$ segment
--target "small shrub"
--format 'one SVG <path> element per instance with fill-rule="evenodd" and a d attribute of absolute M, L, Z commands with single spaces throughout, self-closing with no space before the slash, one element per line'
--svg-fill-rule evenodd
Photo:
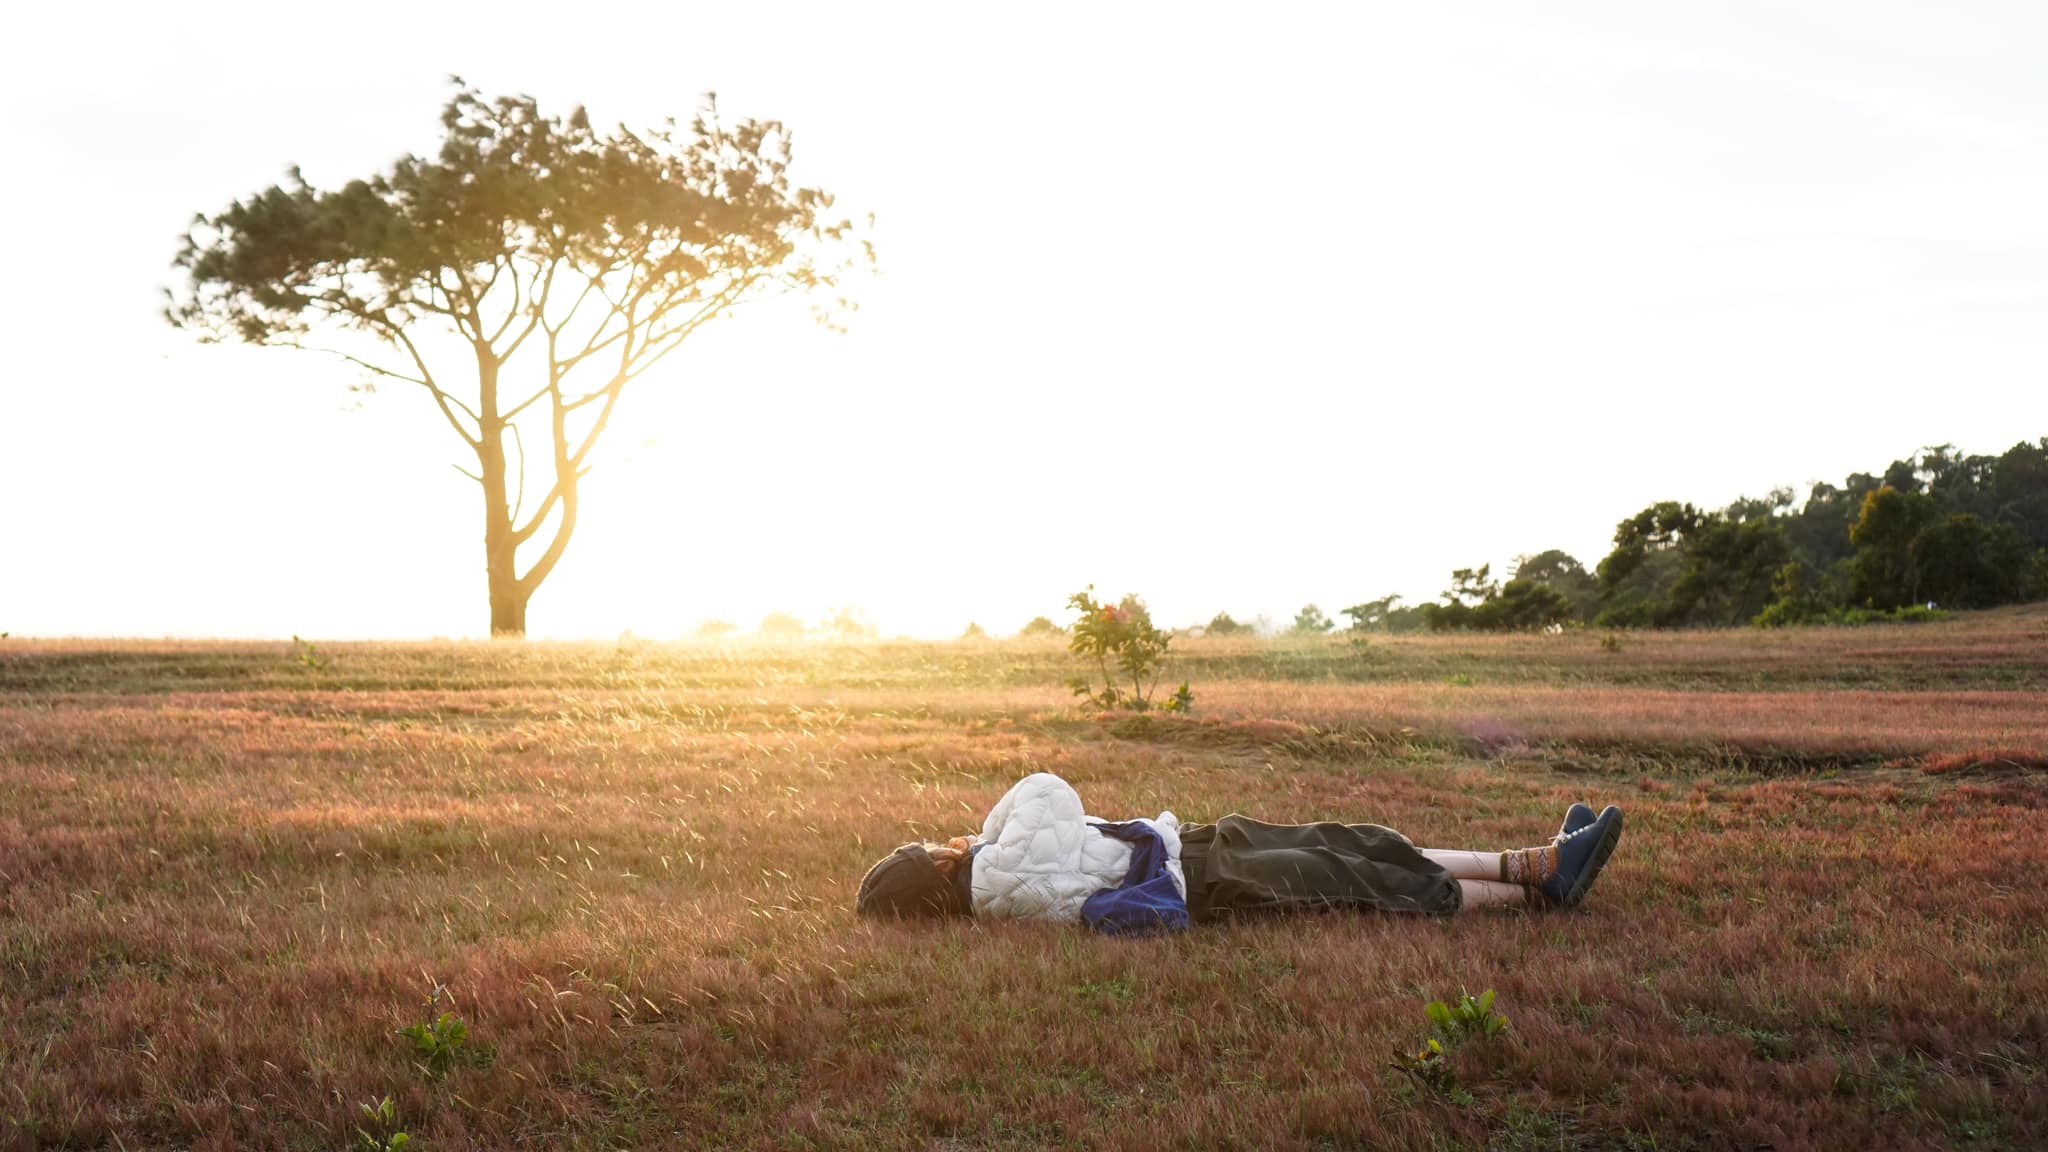
<path fill-rule="evenodd" d="M 710 638 L 725 636 L 738 631 L 738 626 L 728 621 L 720 619 L 710 619 L 702 622 L 695 627 L 694 634 L 699 637 Z"/>
<path fill-rule="evenodd" d="M 1489 989 L 1477 998 L 1462 992 L 1455 1005 L 1435 1000 L 1425 1005 L 1425 1014 L 1446 1041 L 1454 1044 L 1470 1038 L 1491 1038 L 1506 1028 L 1508 1023 L 1504 1015 L 1494 1012 L 1495 992 Z"/>
<path fill-rule="evenodd" d="M 1601 637 L 1600 644 L 1601 651 L 1609 653 L 1618 653 L 1622 650 L 1623 646 L 1619 635 L 1610 631 Z"/>
<path fill-rule="evenodd" d="M 1462 1104 L 1472 1102 L 1472 1097 L 1458 1089 L 1456 1074 L 1447 1061 L 1446 1051 L 1439 1040 L 1430 1037 L 1415 1052 L 1397 1051 L 1392 1066 L 1414 1078 L 1432 1093 Z"/>
<path fill-rule="evenodd" d="M 1460 688 L 1473 687 L 1476 683 L 1475 679 L 1467 673 L 1457 673 L 1447 678 L 1445 683 L 1450 686 Z"/>
<path fill-rule="evenodd" d="M 1165 711 L 1179 713 L 1188 713 L 1192 707 L 1193 695 L 1189 681 L 1184 679 L 1174 693 L 1169 696 L 1162 706 Z"/>
<path fill-rule="evenodd" d="M 1447 1059 L 1448 1050 L 1469 1040 L 1486 1040 L 1497 1036 L 1509 1026 L 1506 1017 L 1493 1011 L 1495 992 L 1489 989 L 1476 999 L 1463 991 L 1455 1004 L 1432 1000 L 1423 1007 L 1436 1035 L 1426 1038 L 1415 1051 L 1396 1051 L 1393 1067 L 1412 1076 L 1432 1092 L 1459 1104 L 1472 1104 L 1472 1097 L 1458 1089 L 1456 1076 Z"/>
<path fill-rule="evenodd" d="M 412 1138 L 406 1133 L 396 1129 L 396 1112 L 393 1100 L 388 1094 L 375 1104 L 361 1103 L 359 1107 L 369 1128 L 357 1127 L 358 1148 L 366 1152 L 400 1152 L 410 1144 Z"/>
<path fill-rule="evenodd" d="M 988 634 L 978 623 L 970 621 L 961 635 L 961 639 L 965 640 L 984 639 Z"/>
<path fill-rule="evenodd" d="M 1113 606 L 1095 600 L 1092 585 L 1069 598 L 1069 606 L 1079 611 L 1068 646 L 1073 653 L 1095 659 L 1101 680 L 1100 691 L 1087 675 L 1071 677 L 1068 683 L 1074 694 L 1103 709 L 1126 707 L 1141 711 L 1150 708 L 1150 692 L 1156 687 L 1172 638 L 1153 624 L 1147 606 L 1132 594 Z M 1121 682 L 1128 678 L 1128 690 Z M 1184 698 L 1192 701 L 1191 691 Z"/>
<path fill-rule="evenodd" d="M 451 1011 L 442 1011 L 436 1017 L 433 1012 L 448 991 L 437 983 L 425 1005 L 429 1018 L 419 1023 L 397 1030 L 397 1034 L 412 1041 L 417 1065 L 428 1079 L 436 1079 L 444 1076 L 456 1066 L 487 1067 L 493 1061 L 494 1051 L 490 1046 L 470 1043 L 467 1024 Z"/>
<path fill-rule="evenodd" d="M 295 659 L 312 673 L 318 673 L 331 663 L 331 659 L 320 652 L 314 643 L 303 639 L 294 634 L 292 640 L 295 647 Z"/>

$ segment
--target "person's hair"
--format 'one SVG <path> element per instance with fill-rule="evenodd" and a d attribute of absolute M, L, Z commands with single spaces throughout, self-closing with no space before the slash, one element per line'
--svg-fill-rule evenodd
<path fill-rule="evenodd" d="M 856 900 L 856 914 L 874 917 L 935 917 L 971 915 L 971 902 L 962 867 L 969 858 L 971 841 L 962 836 L 944 844 L 917 842 L 902 845 L 871 867 L 861 883 Z"/>

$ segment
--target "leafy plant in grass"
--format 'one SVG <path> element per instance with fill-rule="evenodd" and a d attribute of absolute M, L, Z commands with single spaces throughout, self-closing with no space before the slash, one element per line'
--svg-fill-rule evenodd
<path fill-rule="evenodd" d="M 1508 1023 L 1504 1015 L 1494 1012 L 1495 992 L 1489 989 L 1476 999 L 1462 992 L 1455 1005 L 1435 1000 L 1425 1005 L 1425 1013 L 1444 1040 L 1454 1044 L 1470 1038 L 1491 1038 L 1506 1028 Z"/>
<path fill-rule="evenodd" d="M 1456 1074 L 1447 1061 L 1447 1054 L 1439 1039 L 1429 1038 L 1414 1052 L 1396 1051 L 1393 1067 L 1413 1077 L 1432 1092 L 1460 1104 L 1471 1103 L 1472 1097 L 1458 1088 Z"/>
<path fill-rule="evenodd" d="M 331 663 L 331 658 L 321 653 L 313 642 L 305 640 L 294 634 L 292 638 L 295 648 L 295 660 L 307 669 L 310 674 L 316 675 Z"/>
<path fill-rule="evenodd" d="M 417 1065 L 430 1080 L 445 1077 L 455 1066 L 488 1067 L 495 1055 L 492 1046 L 470 1043 L 467 1024 L 452 1011 L 433 1012 L 445 995 L 447 989 L 437 984 L 425 1005 L 430 1018 L 398 1030 L 396 1034 L 412 1041 Z"/>
<path fill-rule="evenodd" d="M 1463 991 L 1455 1004 L 1439 1001 L 1428 1002 L 1423 1009 L 1437 1035 L 1427 1037 L 1415 1051 L 1396 1051 L 1394 1067 L 1409 1074 L 1433 1092 L 1458 1104 L 1470 1104 L 1473 1098 L 1458 1088 L 1455 1071 L 1448 1062 L 1449 1050 L 1468 1040 L 1493 1038 L 1508 1027 L 1506 1016 L 1493 1011 L 1495 992 L 1489 989 L 1476 999 Z"/>
<path fill-rule="evenodd" d="M 397 1129 L 395 1104 L 388 1094 L 375 1104 L 362 1102 L 359 1106 L 370 1128 L 357 1127 L 358 1147 L 366 1152 L 400 1152 L 411 1144 L 410 1135 Z"/>
<path fill-rule="evenodd" d="M 1155 626 L 1143 601 L 1130 594 L 1114 605 L 1095 600 L 1092 585 L 1070 597 L 1067 605 L 1079 613 L 1069 640 L 1070 652 L 1095 660 L 1102 687 L 1084 673 L 1067 680 L 1075 695 L 1102 709 L 1127 708 L 1140 711 L 1149 709 L 1171 642 L 1171 636 Z M 1192 704 L 1192 691 L 1185 680 L 1163 705 L 1167 711 L 1186 711 Z"/>

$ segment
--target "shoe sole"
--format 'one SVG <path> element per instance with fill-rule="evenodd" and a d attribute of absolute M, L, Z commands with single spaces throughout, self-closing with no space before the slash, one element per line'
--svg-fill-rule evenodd
<path fill-rule="evenodd" d="M 1574 908 L 1580 903 L 1618 844 L 1625 817 L 1623 812 L 1617 808 L 1614 821 L 1594 847 L 1592 855 L 1567 892 L 1561 905 L 1566 908 Z"/>

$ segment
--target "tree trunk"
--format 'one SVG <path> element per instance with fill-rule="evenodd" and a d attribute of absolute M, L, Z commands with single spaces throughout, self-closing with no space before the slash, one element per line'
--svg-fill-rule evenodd
<path fill-rule="evenodd" d="M 513 574 L 513 564 L 508 551 L 501 564 L 494 556 L 488 568 L 491 632 L 493 636 L 523 637 L 526 630 L 526 612 L 528 597 Z"/>
<path fill-rule="evenodd" d="M 496 397 L 497 365 L 479 345 L 481 438 L 478 453 L 485 509 L 485 541 L 492 636 L 524 637 L 526 626 L 526 609 L 531 590 L 523 586 L 516 569 L 517 542 L 508 497 L 508 465 L 504 442 L 505 426 L 498 418 Z"/>
<path fill-rule="evenodd" d="M 505 501 L 505 463 L 502 450 L 492 453 L 487 445 L 484 453 L 485 541 L 492 636 L 523 636 L 526 629 L 526 610 L 531 590 L 522 585 L 516 569 L 516 544 L 509 510 Z"/>

